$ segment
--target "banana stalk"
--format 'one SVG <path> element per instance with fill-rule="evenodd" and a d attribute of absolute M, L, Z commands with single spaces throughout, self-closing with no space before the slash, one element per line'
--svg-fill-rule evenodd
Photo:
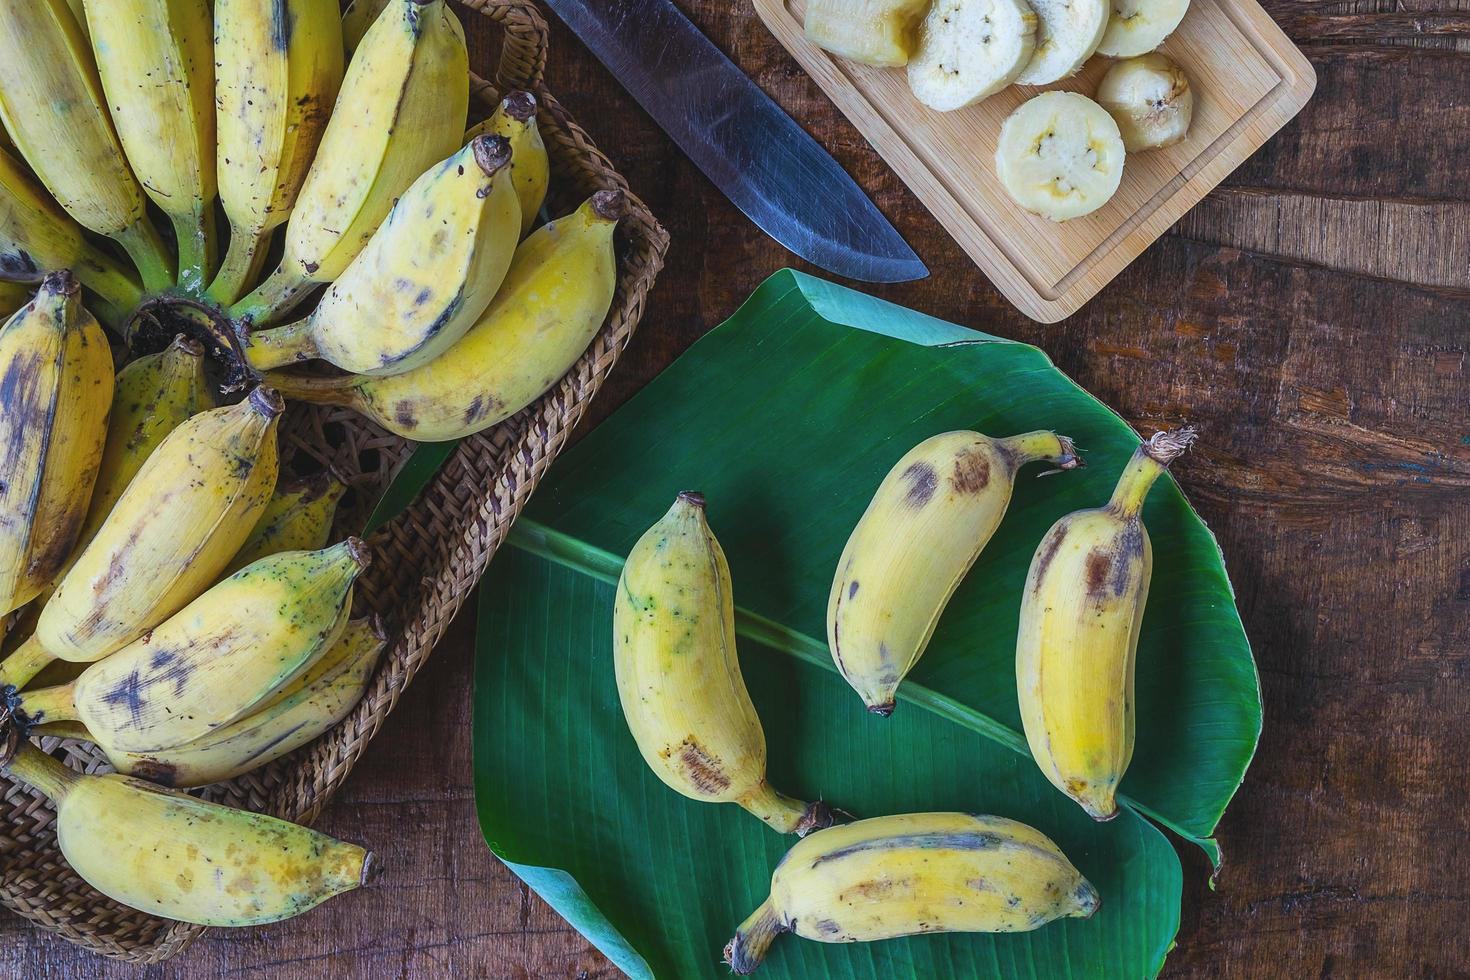
<path fill-rule="evenodd" d="M 1135 736 L 1134 705 L 1135 658 L 1151 573 L 1151 545 L 1140 516 L 1149 488 L 1196 438 L 1193 428 L 1158 433 L 1141 445 L 1125 468 L 1109 503 L 1100 509 L 1078 511 L 1061 518 L 1044 537 L 1033 558 L 1022 598 L 1016 661 L 1018 693 L 1024 730 L 1033 756 L 1048 780 L 1097 820 L 1110 820 L 1117 815 L 1116 790 L 1132 758 Z"/>
<path fill-rule="evenodd" d="M 706 802 L 734 802 L 780 832 L 804 834 L 832 823 L 832 812 L 820 801 L 809 805 L 777 793 L 766 780 L 766 745 L 764 733 L 741 676 L 736 650 L 730 575 L 723 552 L 705 520 L 705 500 L 698 493 L 682 492 L 664 518 L 641 537 L 628 556 L 617 587 L 614 610 L 614 664 L 620 699 L 627 723 L 647 764 L 664 783 L 688 798 Z"/>
<path fill-rule="evenodd" d="M 178 283 L 194 295 L 202 293 L 212 271 L 214 243 L 213 231 L 216 190 L 213 32 L 208 0 L 121 0 L 111 3 L 87 0 L 88 21 L 99 74 L 124 151 L 148 196 L 173 221 L 179 254 Z"/>
<path fill-rule="evenodd" d="M 95 775 L 80 774 L 25 742 L 4 770 L 50 797 L 55 804 L 57 841 L 69 866 L 98 891 L 132 908 L 171 919 L 210 926 L 248 926 L 278 921 L 305 912 L 329 898 L 370 882 L 379 872 L 374 855 L 360 847 L 267 815 L 237 810 L 117 774 Z"/>
<path fill-rule="evenodd" d="M 285 253 L 277 269 L 255 290 L 230 308 L 231 319 L 263 327 L 283 316 L 308 295 L 314 284 L 336 280 L 364 247 L 401 194 L 427 169 L 454 152 L 459 143 L 468 109 L 468 60 L 462 28 L 443 0 L 392 0 L 368 31 L 347 68 L 339 96 L 287 226 Z"/>
<path fill-rule="evenodd" d="M 218 185 L 231 230 L 229 248 L 209 293 L 215 302 L 226 305 L 237 299 L 244 285 L 256 275 L 272 230 L 288 219 L 331 113 L 345 71 L 340 14 L 337 0 L 281 0 L 267 4 L 256 0 L 216 0 L 214 13 L 218 144 Z"/>
<path fill-rule="evenodd" d="M 491 116 L 465 134 L 466 144 L 481 135 L 500 135 L 510 142 L 512 179 L 521 207 L 521 237 L 525 236 L 533 225 L 545 199 L 550 180 L 549 159 L 536 120 L 537 102 L 531 92 L 515 91 L 505 97 Z"/>
<path fill-rule="evenodd" d="M 740 927 L 724 951 L 724 960 L 737 975 L 750 974 L 760 965 L 777 935 L 789 932 L 810 940 L 829 943 L 866 942 L 934 932 L 1025 932 L 1060 918 L 1090 918 L 1102 904 L 1098 893 L 1049 838 L 1029 826 L 1006 818 L 958 813 L 918 813 L 866 819 L 824 830 L 796 843 L 781 860 L 772 876 L 770 895 Z"/>
<path fill-rule="evenodd" d="M 90 666 L 70 685 L 17 692 L 10 698 L 18 721 L 26 726 L 52 721 L 81 721 L 106 753 L 152 753 L 173 749 L 215 732 L 252 712 L 306 670 L 335 645 L 346 627 L 354 582 L 371 558 L 365 545 L 356 538 L 316 552 L 290 552 L 260 560 L 213 587 L 142 638 Z"/>
<path fill-rule="evenodd" d="M 173 266 L 155 229 L 147 219 L 143 194 L 124 155 L 109 112 L 89 41 L 67 0 L 34 0 L 0 4 L 0 118 L 20 153 L 62 208 L 85 229 L 121 242 L 137 266 L 148 290 L 165 289 L 174 282 Z"/>
<path fill-rule="evenodd" d="M 225 574 L 229 575 L 259 559 L 286 551 L 317 550 L 325 546 L 329 537 L 337 506 L 348 486 L 331 470 L 279 487 L 260 517 L 250 536 L 227 568 Z"/>
<path fill-rule="evenodd" d="M 934 436 L 918 444 L 898 461 L 884 479 L 850 537 L 838 564 L 828 604 L 828 641 L 836 667 L 873 713 L 886 717 L 894 711 L 897 688 L 925 650 L 945 606 L 994 533 L 1006 511 L 1019 467 L 1043 459 L 1064 470 L 1082 464 L 1070 440 L 1047 430 L 995 440 L 976 432 L 958 431 Z"/>
<path fill-rule="evenodd" d="M 625 207 L 622 191 L 600 191 L 573 214 L 538 228 L 520 245 L 498 293 L 479 320 L 463 338 L 430 364 L 392 377 L 328 379 L 269 372 L 266 378 L 289 398 L 311 402 L 347 406 L 401 436 L 423 442 L 456 440 L 477 433 L 519 412 L 546 392 L 576 363 L 603 324 L 614 297 L 617 277 L 612 235 Z"/>
<path fill-rule="evenodd" d="M 102 455 L 113 385 L 112 356 L 100 325 L 80 306 L 79 288 L 68 271 L 48 274 L 34 300 L 0 326 L 0 446 L 5 447 L 0 470 L 0 624 L 7 615 L 34 598 L 59 571 L 74 545 L 83 522 Z"/>
<path fill-rule="evenodd" d="M 519 236 L 520 208 L 511 176 L 510 142 L 501 136 L 480 136 L 420 177 L 395 204 L 385 221 L 307 319 L 289 325 L 249 334 L 245 351 L 252 367 L 261 370 L 318 357 L 348 372 L 368 376 L 400 374 L 434 360 L 472 327 L 494 297 L 510 265 Z"/>

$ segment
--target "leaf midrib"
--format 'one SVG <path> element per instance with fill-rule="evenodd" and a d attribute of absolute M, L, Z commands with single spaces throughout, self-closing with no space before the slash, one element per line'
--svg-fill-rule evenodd
<path fill-rule="evenodd" d="M 521 515 L 507 539 L 508 545 L 615 587 L 625 560 L 610 552 Z M 899 689 L 899 697 L 1029 759 L 1031 753 L 1024 735 L 973 707 L 907 679 Z M 737 605 L 734 611 L 736 633 L 799 660 L 837 674 L 826 643 Z M 1198 837 L 1173 820 L 1121 792 L 1117 799 L 1124 805 L 1204 849 L 1217 865 L 1217 847 L 1212 839 Z"/>

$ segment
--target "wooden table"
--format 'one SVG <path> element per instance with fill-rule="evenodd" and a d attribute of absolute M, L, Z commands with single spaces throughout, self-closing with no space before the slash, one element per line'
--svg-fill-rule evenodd
<path fill-rule="evenodd" d="M 1168 977 L 1457 976 L 1470 965 L 1470 794 L 1464 778 L 1470 708 L 1470 203 L 1470 16 L 1463 0 L 1323 3 L 1265 0 L 1269 11 L 1306 50 L 1321 79 L 1312 105 L 1077 316 L 1047 328 L 1016 315 L 740 2 L 680 0 L 710 36 L 835 154 L 932 268 L 929 280 L 872 291 L 940 317 L 1041 345 L 1081 384 L 1143 426 L 1193 419 L 1205 437 L 1176 472 L 1223 544 L 1262 675 L 1266 728 L 1254 766 L 1219 830 L 1227 861 L 1214 893 L 1201 855 L 1187 846 L 1183 925 Z M 210 933 L 183 956 L 142 976 L 605 978 L 618 972 L 494 860 L 477 833 L 470 773 L 471 618 L 465 613 L 321 820 L 323 830 L 373 844 L 389 870 L 377 886 L 275 927 Z M 667 225 L 675 243 L 640 332 L 593 412 L 593 425 L 726 315 L 772 270 L 798 262 L 757 231 L 693 168 L 566 30 L 554 29 L 550 83 Z M 104 963 L 10 917 L 0 918 L 0 976 L 138 977 L 139 971 Z M 483 34 L 469 18 L 482 66 L 489 63 Z"/>

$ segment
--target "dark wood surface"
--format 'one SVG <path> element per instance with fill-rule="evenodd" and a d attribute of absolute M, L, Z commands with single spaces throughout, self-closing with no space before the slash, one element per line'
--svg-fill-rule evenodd
<path fill-rule="evenodd" d="M 1170 977 L 1449 977 L 1470 969 L 1470 821 L 1464 775 L 1470 706 L 1470 238 L 1470 12 L 1465 0 L 1266 0 L 1267 8 L 1306 51 L 1320 79 L 1308 109 L 1075 317 L 1047 328 L 1015 314 L 741 2 L 680 0 L 681 5 L 736 62 L 837 156 L 931 267 L 929 280 L 871 291 L 946 319 L 1041 345 L 1079 382 L 1142 427 L 1194 420 L 1205 436 L 1176 473 L 1222 542 L 1260 668 L 1267 713 L 1258 757 L 1219 830 L 1227 862 L 1213 893 L 1198 852 L 1181 847 L 1186 873 L 1183 925 L 1165 972 Z M 0 918 L 0 976 L 149 976 L 601 978 L 619 974 L 492 858 L 476 830 L 470 769 L 471 619 L 464 614 L 320 822 L 324 831 L 373 844 L 390 869 L 376 886 L 277 927 L 213 932 L 169 965 L 145 971 L 105 964 L 11 917 Z M 772 270 L 798 262 L 755 230 L 682 156 L 568 32 L 554 27 L 550 83 L 670 229 L 674 247 L 638 335 L 593 412 L 594 424 L 728 314 Z"/>

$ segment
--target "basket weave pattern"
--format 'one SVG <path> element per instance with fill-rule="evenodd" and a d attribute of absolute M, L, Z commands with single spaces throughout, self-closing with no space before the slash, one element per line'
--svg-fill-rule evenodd
<path fill-rule="evenodd" d="M 640 200 L 628 194 L 629 210 L 618 231 L 618 285 L 608 319 L 588 350 L 560 383 L 523 412 L 459 444 L 435 479 L 408 510 L 370 538 L 375 559 L 357 587 L 354 616 L 377 611 L 388 625 L 390 645 L 366 694 L 350 715 L 320 739 L 276 763 L 203 791 L 206 798 L 310 824 L 340 786 L 472 590 L 494 552 L 631 337 L 663 259 L 668 236 Z M 142 964 L 159 962 L 181 951 L 205 930 L 132 910 L 97 893 L 66 866 L 54 839 L 54 809 L 45 797 L 0 775 L 0 903 L 51 931 L 103 955 Z M 489 17 L 504 34 L 494 82 L 471 76 L 474 103 L 487 115 L 503 91 L 529 89 L 539 100 L 538 122 L 551 160 L 550 214 L 567 214 L 597 189 L 628 189 L 623 179 L 543 85 L 548 29 L 532 0 L 464 0 L 460 9 Z M 337 537 L 361 529 L 375 503 L 412 451 L 414 445 L 343 409 L 292 405 L 281 430 L 282 471 L 302 475 L 333 465 L 353 488 L 338 512 Z M 92 746 L 46 738 L 41 745 L 79 770 L 110 771 L 102 754 Z"/>

